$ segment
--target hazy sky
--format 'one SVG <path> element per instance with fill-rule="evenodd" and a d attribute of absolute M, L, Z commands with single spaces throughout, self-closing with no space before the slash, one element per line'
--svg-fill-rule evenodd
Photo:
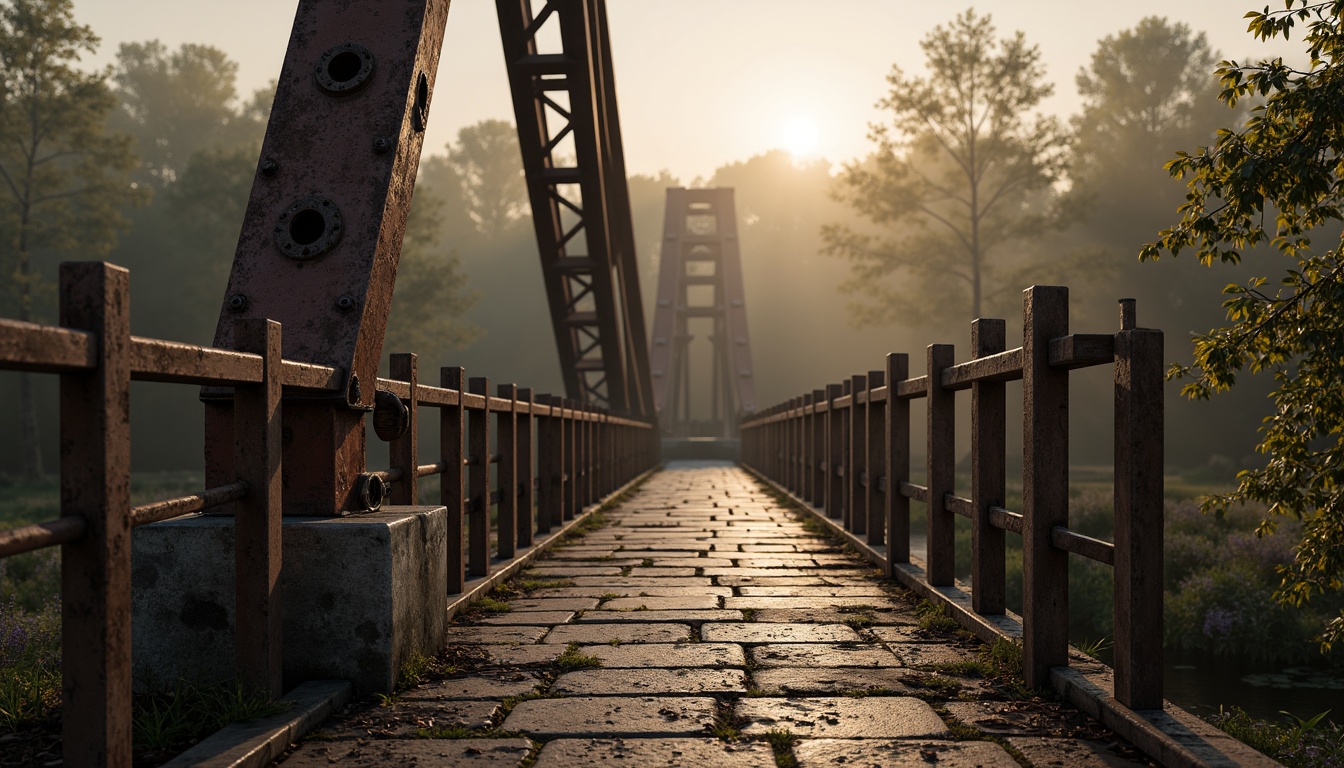
<path fill-rule="evenodd" d="M 1301 49 L 1297 42 L 1266 47 L 1246 35 L 1243 12 L 1258 3 L 1247 0 L 1130 0 L 1123 2 L 1036 0 L 983 0 L 979 3 L 874 0 L 608 0 L 627 166 L 633 174 L 667 169 L 686 183 L 722 165 L 777 147 L 817 154 L 839 163 L 867 152 L 866 125 L 878 115 L 872 106 L 885 92 L 884 78 L 894 62 L 908 70 L 920 70 L 923 59 L 917 42 L 932 28 L 971 6 L 992 15 L 1001 35 L 1021 29 L 1041 50 L 1049 76 L 1058 86 L 1046 109 L 1067 117 L 1079 107 L 1073 76 L 1088 62 L 1099 38 L 1134 25 L 1146 15 L 1161 15 L 1207 33 L 1213 48 L 1230 58 L 1284 54 Z M 277 76 L 297 0 L 75 0 L 76 16 L 103 37 L 97 63 L 110 63 L 120 42 L 159 39 L 171 47 L 188 41 L 218 46 L 240 63 L 240 92 L 249 93 Z M 493 3 L 488 0 L 455 0 L 451 8 L 426 149 L 439 152 L 461 127 L 487 118 L 513 119 Z"/>

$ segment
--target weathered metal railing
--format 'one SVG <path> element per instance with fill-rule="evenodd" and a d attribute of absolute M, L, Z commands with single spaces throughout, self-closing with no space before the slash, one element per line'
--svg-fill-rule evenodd
<path fill-rule="evenodd" d="M 62 264 L 60 327 L 0 320 L 0 369 L 60 374 L 60 519 L 0 532 L 0 558 L 61 545 L 63 760 L 67 766 L 131 764 L 131 528 L 232 503 L 236 528 L 236 668 L 241 682 L 275 696 L 281 692 L 281 412 L 284 393 L 339 391 L 346 381 L 339 369 L 282 360 L 280 324 L 263 320 L 241 320 L 235 330 L 238 352 L 130 336 L 129 272 L 104 263 Z M 489 573 L 490 507 L 498 505 L 497 556 L 507 559 L 596 500 L 639 475 L 657 461 L 656 436 L 650 425 L 507 384 L 490 397 L 487 378 L 465 380 L 462 368 L 443 368 L 438 388 L 418 383 L 415 355 L 393 355 L 390 379 L 379 379 L 379 388 L 393 393 L 408 409 L 406 431 L 390 444 L 392 468 L 365 476 L 365 493 L 376 509 L 388 484 L 393 504 L 416 504 L 420 477 L 442 475 L 440 503 L 448 509 L 448 594 L 463 593 L 469 579 Z M 233 387 L 235 480 L 190 496 L 132 508 L 130 501 L 130 382 L 136 380 Z M 438 407 L 441 448 L 436 463 L 418 464 L 419 408 Z M 490 446 L 489 418 L 494 415 L 499 446 Z M 491 488 L 490 465 L 498 464 L 497 483 Z M 534 468 L 532 443 L 536 438 L 538 461 Z"/>
<path fill-rule="evenodd" d="M 1161 331 L 1135 328 L 1133 300 L 1121 301 L 1121 331 L 1115 334 L 1069 334 L 1067 288 L 1035 286 L 1024 293 L 1024 344 L 1008 351 L 1003 320 L 977 319 L 972 325 L 972 360 L 955 365 L 952 345 L 928 346 L 926 375 L 910 378 L 907 354 L 888 354 L 885 368 L 787 401 L 750 418 L 741 426 L 743 462 L 883 553 L 889 576 L 912 575 L 933 588 L 954 585 L 954 518 L 957 514 L 971 520 L 972 611 L 988 618 L 1005 614 L 1005 530 L 1022 535 L 1024 576 L 1022 629 L 1024 677 L 1037 688 L 1049 683 L 1051 667 L 1068 665 L 1068 553 L 1114 566 L 1114 697 L 1130 709 L 1162 708 L 1163 430 L 1163 337 Z M 1068 529 L 1068 422 L 1070 369 L 1115 364 L 1114 543 L 1087 537 Z M 1005 509 L 1005 381 L 1023 381 L 1022 512 Z M 955 494 L 955 392 L 971 390 L 971 473 L 969 498 Z M 927 472 L 925 485 L 910 483 L 910 400 L 927 399 Z M 928 510 L 927 556 L 922 570 L 910 564 L 909 501 L 925 502 Z"/>

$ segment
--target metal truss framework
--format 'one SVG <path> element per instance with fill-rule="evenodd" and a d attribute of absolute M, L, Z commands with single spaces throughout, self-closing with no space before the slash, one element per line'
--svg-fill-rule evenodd
<path fill-rule="evenodd" d="M 672 188 L 667 191 L 663 243 L 651 357 L 655 402 L 664 434 L 673 437 L 734 437 L 738 416 L 755 412 L 756 404 L 733 193 L 731 188 L 697 189 Z M 692 419 L 692 385 L 690 359 L 691 321 L 700 318 L 712 321 L 711 341 L 713 345 L 710 381 L 710 418 L 708 424 Z"/>
<path fill-rule="evenodd" d="M 568 396 L 635 417 L 654 418 L 646 333 L 642 309 L 604 0 L 550 0 L 534 11 L 532 0 L 497 0 L 497 10 L 547 296 Z"/>

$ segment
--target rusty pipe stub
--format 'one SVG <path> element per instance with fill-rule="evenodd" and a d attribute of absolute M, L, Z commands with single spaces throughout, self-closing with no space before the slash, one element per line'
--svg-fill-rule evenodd
<path fill-rule="evenodd" d="M 375 399 L 373 419 L 374 430 L 379 439 L 385 442 L 391 442 L 404 436 L 410 428 L 410 415 L 409 408 L 397 395 L 390 391 L 380 389 L 375 392 Z"/>
<path fill-rule="evenodd" d="M 365 510 L 371 512 L 379 510 L 387 494 L 387 486 L 381 476 L 376 473 L 361 473 L 357 478 L 355 488 L 357 498 Z"/>

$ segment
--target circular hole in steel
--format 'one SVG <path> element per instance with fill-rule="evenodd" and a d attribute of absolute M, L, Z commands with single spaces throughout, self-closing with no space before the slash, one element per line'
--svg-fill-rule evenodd
<path fill-rule="evenodd" d="M 300 199 L 291 204 L 281 213 L 273 231 L 276 245 L 285 255 L 298 260 L 313 259 L 327 252 L 339 242 L 343 228 L 343 219 L 339 209 L 330 199 L 315 196 Z"/>
<path fill-rule="evenodd" d="M 326 221 L 321 212 L 311 209 L 305 209 L 296 213 L 290 220 L 289 231 L 291 238 L 298 244 L 304 246 L 311 245 L 320 239 L 326 232 Z"/>
<path fill-rule="evenodd" d="M 360 44 L 348 42 L 331 47 L 320 57 L 316 70 L 316 78 L 318 86 L 332 95 L 343 95 L 353 92 L 369 82 L 374 69 L 374 57 L 368 49 Z"/>
<path fill-rule="evenodd" d="M 333 81 L 343 83 L 356 79 L 360 73 L 362 62 L 358 54 L 352 51 L 344 50 L 332 57 L 327 66 L 327 72 Z"/>
<path fill-rule="evenodd" d="M 426 74 L 422 71 L 418 76 L 416 87 L 413 120 L 416 132 L 423 132 L 427 124 L 429 93 L 429 87 Z"/>

